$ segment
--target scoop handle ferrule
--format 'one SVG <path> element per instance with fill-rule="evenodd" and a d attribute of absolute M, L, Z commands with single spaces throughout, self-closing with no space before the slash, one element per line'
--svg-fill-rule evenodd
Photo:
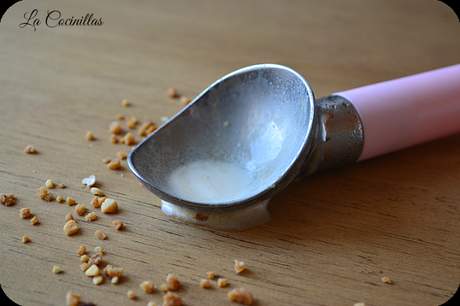
<path fill-rule="evenodd" d="M 364 139 L 363 149 L 358 161 L 367 159 L 455 133 L 460 131 L 460 64 L 410 76 L 340 92 L 333 94 L 343 97 L 352 103 L 358 112 L 362 122 Z"/>

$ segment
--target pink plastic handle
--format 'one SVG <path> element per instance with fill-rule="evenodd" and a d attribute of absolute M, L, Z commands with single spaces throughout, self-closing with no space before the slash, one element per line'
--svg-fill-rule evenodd
<path fill-rule="evenodd" d="M 350 101 L 356 108 L 361 118 L 363 126 L 364 142 L 363 150 L 358 161 L 367 159 L 455 133 L 460 131 L 460 64 L 410 76 L 336 93 Z"/>

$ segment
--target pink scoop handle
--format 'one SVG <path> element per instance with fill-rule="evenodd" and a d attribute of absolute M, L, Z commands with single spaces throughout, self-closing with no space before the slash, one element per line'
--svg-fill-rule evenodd
<path fill-rule="evenodd" d="M 363 150 L 358 161 L 367 159 L 455 133 L 460 131 L 460 64 L 452 66 L 397 79 L 336 93 L 334 94 L 344 97 L 354 105 L 362 120 L 364 139 Z"/>

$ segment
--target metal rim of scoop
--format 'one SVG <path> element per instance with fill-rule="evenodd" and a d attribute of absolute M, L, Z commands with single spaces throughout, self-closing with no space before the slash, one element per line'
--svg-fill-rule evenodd
<path fill-rule="evenodd" d="M 315 146 L 315 141 L 317 126 L 317 117 L 315 109 L 315 98 L 310 86 L 303 76 L 292 69 L 282 65 L 269 63 L 267 64 L 258 64 L 242 68 L 228 74 L 219 79 L 209 86 L 202 92 L 191 102 L 141 142 L 128 155 L 127 162 L 130 169 L 140 182 L 150 191 L 162 200 L 182 207 L 201 212 L 227 212 L 233 210 L 245 208 L 259 203 L 272 197 L 283 189 L 296 178 L 308 160 L 311 156 Z M 308 111 L 311 115 L 308 121 L 308 125 L 301 142 L 299 149 L 289 165 L 279 176 L 273 188 L 268 187 L 261 192 L 243 200 L 226 203 L 212 204 L 207 204 L 189 201 L 177 197 L 159 188 L 143 177 L 136 168 L 133 158 L 139 149 L 152 137 L 153 137 L 177 117 L 189 108 L 212 88 L 227 79 L 235 77 L 241 74 L 249 73 L 261 69 L 274 69 L 287 71 L 293 74 L 301 80 L 306 89 L 308 95 L 307 104 Z"/>

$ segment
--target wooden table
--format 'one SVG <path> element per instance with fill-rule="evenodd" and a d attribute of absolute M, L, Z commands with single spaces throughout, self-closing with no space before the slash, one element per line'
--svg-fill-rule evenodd
<path fill-rule="evenodd" d="M 243 286 L 253 293 L 255 305 L 353 305 L 359 301 L 370 305 L 439 305 L 451 298 L 460 283 L 460 134 L 454 135 L 329 172 L 319 173 L 289 186 L 270 201 L 271 222 L 247 232 L 218 232 L 169 219 L 160 209 L 160 200 L 141 186 L 123 161 L 120 170 L 108 170 L 101 160 L 120 151 L 129 152 L 130 146 L 109 143 L 108 125 L 120 113 L 143 119 L 147 116 L 160 125 L 162 116 L 170 117 L 183 107 L 179 99 L 170 99 L 165 94 L 167 87 L 176 87 L 181 94 L 192 98 L 221 76 L 247 65 L 269 62 L 290 66 L 306 77 L 318 97 L 338 91 L 460 63 L 460 23 L 453 11 L 442 2 L 433 0 L 233 1 L 86 1 L 22 1 L 9 9 L 0 23 L 0 193 L 15 193 L 16 205 L 0 207 L 0 285 L 9 298 L 21 305 L 64 305 L 68 290 L 80 294 L 83 302 L 99 305 L 146 305 L 149 300 L 161 305 L 163 293 L 157 288 L 153 294 L 144 293 L 138 285 L 149 279 L 159 288 L 168 273 L 175 273 L 183 284 L 177 292 L 186 305 L 235 305 L 226 297 L 230 290 Z M 107 264 L 124 267 L 124 273 L 118 284 L 112 284 L 107 276 L 98 287 L 80 269 L 78 249 L 84 243 L 90 257 L 98 245 L 104 248 L 103 268 Z M 49 189 L 53 194 L 73 198 L 99 217 L 96 221 L 88 222 L 74 212 L 74 206 L 41 200 L 35 192 L 49 178 L 68 187 Z M 89 204 L 93 196 L 80 182 L 91 174 L 97 175 L 97 186 L 120 204 L 119 212 L 106 216 Z M 228 280 L 228 287 L 219 289 L 213 280 L 210 289 L 200 288 L 200 280 L 211 270 Z M 64 24 L 67 18 L 81 19 L 88 14 L 103 25 L 56 26 L 59 12 Z M 81 228 L 77 234 L 67 237 L 63 231 L 64 217 L 71 211 Z M 19 210 L 27 206 L 40 221 L 37 226 L 19 217 Z M 248 269 L 237 276 L 233 268 L 234 259 L 245 260 Z M 29 144 L 36 146 L 37 154 L 25 154 L 22 149 Z M 119 219 L 124 223 L 123 230 L 117 231 L 110 222 Z M 93 235 L 96 230 L 105 231 L 107 240 L 99 240 Z M 95 141 L 85 140 L 86 131 L 93 131 Z M 127 290 L 133 290 L 138 298 L 129 301 Z M 125 98 L 131 101 L 131 107 L 123 107 L 120 102 Z M 58 275 L 52 272 L 54 264 L 64 271 Z M 382 283 L 382 277 L 389 277 L 394 284 Z M 23 235 L 30 236 L 30 243 L 22 243 Z M 35 8 L 36 17 L 26 21 Z M 137 142 L 143 139 L 135 133 Z"/>

